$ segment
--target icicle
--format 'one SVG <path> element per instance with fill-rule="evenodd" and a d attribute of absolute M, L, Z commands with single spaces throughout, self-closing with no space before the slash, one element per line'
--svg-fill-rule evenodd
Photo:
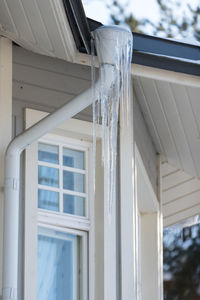
<path fill-rule="evenodd" d="M 110 216 L 113 208 L 113 204 L 116 198 L 116 182 L 117 146 L 118 122 L 120 95 L 121 95 L 121 99 L 123 120 L 123 126 L 125 122 L 125 110 L 129 115 L 130 95 L 130 76 L 132 52 L 132 34 L 130 30 L 115 26 L 110 26 L 108 27 L 101 27 L 94 32 L 95 44 L 99 60 L 100 90 L 96 92 L 93 92 L 93 111 L 94 133 L 94 157 L 96 157 L 96 124 L 101 121 L 102 127 L 102 160 L 104 168 L 104 181 L 107 187 L 107 195 L 105 195 L 107 200 L 107 211 Z M 92 81 L 93 87 L 95 82 L 94 69 L 94 60 L 93 58 L 92 77 Z M 109 89 L 106 83 L 110 80 L 112 83 Z M 98 94 L 97 99 L 94 96 Z M 112 43 L 113 47 L 109 47 Z M 127 120 L 129 120 L 129 116 L 127 116 Z"/>

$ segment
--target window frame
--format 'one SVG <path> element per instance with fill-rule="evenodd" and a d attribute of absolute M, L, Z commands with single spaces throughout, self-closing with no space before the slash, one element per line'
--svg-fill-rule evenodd
<path fill-rule="evenodd" d="M 93 147 L 92 146 L 91 143 L 83 141 L 79 141 L 75 139 L 70 138 L 60 137 L 58 135 L 52 134 L 48 134 L 44 137 L 40 139 L 39 139 L 38 143 L 42 143 L 51 145 L 55 145 L 59 147 L 59 152 L 61 148 L 65 148 L 69 147 L 70 149 L 84 151 L 85 155 L 85 164 L 86 166 L 84 172 L 86 181 L 85 182 L 85 192 L 71 192 L 71 193 L 72 195 L 83 196 L 80 194 L 84 194 L 85 200 L 85 216 L 74 215 L 66 213 L 60 211 L 61 209 L 58 211 L 50 211 L 53 213 L 60 215 L 66 216 L 72 219 L 73 220 L 80 219 L 85 220 L 89 220 L 91 216 L 91 213 L 89 197 L 91 199 L 92 195 L 91 195 L 89 187 L 88 172 L 89 168 L 92 169 L 91 163 L 91 159 L 89 159 L 89 148 Z M 59 171 L 59 181 L 62 181 L 62 174 L 61 176 L 62 171 L 69 169 L 69 168 L 59 164 L 59 162 L 57 166 L 53 164 L 44 162 L 42 162 L 38 160 L 38 165 L 42 165 L 57 168 Z M 56 188 L 51 189 L 51 188 L 52 187 L 40 185 L 38 182 L 38 188 L 42 188 L 46 190 L 53 190 L 63 193 L 63 188 Z M 59 206 L 63 207 L 63 204 L 59 196 Z M 72 172 L 76 172 L 76 168 L 70 168 Z M 39 208 L 40 213 L 41 211 L 46 212 L 46 210 L 44 209 Z M 67 192 L 66 191 L 67 195 L 71 191 L 66 190 Z M 61 156 L 62 152 L 58 154 Z M 61 158 L 58 159 L 61 160 Z"/>
<path fill-rule="evenodd" d="M 88 232 L 76 229 L 72 229 L 67 227 L 62 227 L 54 225 L 49 224 L 45 224 L 42 222 L 38 221 L 38 229 L 41 228 L 45 228 L 50 229 L 64 233 L 67 233 L 76 235 L 82 239 L 82 254 L 80 251 L 82 262 L 82 284 L 83 296 L 82 298 L 83 300 L 88 299 L 88 290 L 87 286 L 88 278 Z M 72 297 L 75 298 L 72 300 L 76 300 L 76 298 Z"/>
<path fill-rule="evenodd" d="M 37 300 L 37 232 L 38 226 L 47 227 L 51 227 L 60 231 L 63 229 L 67 232 L 79 233 L 83 238 L 82 241 L 83 245 L 82 249 L 83 267 L 83 300 L 94 299 L 94 284 L 95 280 L 94 275 L 94 248 L 95 244 L 94 237 L 94 214 L 92 160 L 92 135 L 91 137 L 92 128 L 86 126 L 86 133 L 84 136 L 81 129 L 87 122 L 73 119 L 66 122 L 59 128 L 41 138 L 37 143 L 33 143 L 25 152 L 25 204 L 24 213 L 25 217 L 24 242 L 24 299 Z M 73 149 L 84 150 L 87 167 L 86 181 L 85 184 L 87 188 L 85 192 L 88 196 L 85 198 L 86 216 L 79 216 L 56 212 L 37 208 L 38 176 L 37 178 L 38 154 L 38 142 L 55 144 L 60 143 L 67 147 L 71 144 Z M 27 108 L 25 117 L 26 121 L 26 127 L 30 126 L 46 115 L 46 113 L 38 112 Z M 73 128 L 72 132 L 67 130 L 67 128 Z M 76 125 L 73 127 L 68 125 Z"/>

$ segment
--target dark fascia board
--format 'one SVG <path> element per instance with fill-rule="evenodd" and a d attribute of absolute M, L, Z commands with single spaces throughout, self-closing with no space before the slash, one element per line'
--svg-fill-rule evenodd
<path fill-rule="evenodd" d="M 157 37 L 133 32 L 133 53 L 132 62 L 136 64 L 172 71 L 199 76 L 200 76 L 200 47 L 196 45 L 188 44 L 181 42 Z M 63 0 L 67 16 L 73 33 L 77 48 L 82 53 L 90 53 L 90 46 L 91 32 L 103 25 L 101 23 L 91 19 L 86 18 L 81 0 Z"/>
<path fill-rule="evenodd" d="M 90 41 L 91 37 L 90 30 L 81 0 L 63 0 L 63 2 L 65 10 L 74 38 L 77 48 L 80 52 L 90 53 Z"/>

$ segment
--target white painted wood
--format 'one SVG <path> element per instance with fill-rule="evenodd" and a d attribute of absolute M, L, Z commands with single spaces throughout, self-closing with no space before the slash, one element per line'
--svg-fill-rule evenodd
<path fill-rule="evenodd" d="M 95 204 L 95 296 L 94 300 L 102 300 L 104 296 L 104 240 L 104 196 L 103 198 L 104 192 L 104 172 L 101 160 L 102 156 L 101 155 L 101 141 L 98 141 L 97 144 L 96 151 L 97 149 L 96 156 L 96 184 L 95 201 L 94 206 Z"/>
<path fill-rule="evenodd" d="M 200 112 L 199 99 L 199 89 L 197 88 L 186 87 L 186 92 L 188 96 L 191 106 L 194 116 L 196 125 L 197 125 L 198 129 L 199 133 L 200 131 L 200 121 L 199 116 Z"/>
<path fill-rule="evenodd" d="M 184 197 L 184 196 L 194 192 L 200 190 L 200 182 L 198 179 L 194 179 L 192 178 L 185 182 L 185 181 L 182 183 L 176 186 L 175 187 L 163 192 L 163 204 L 165 204 L 179 199 Z"/>
<path fill-rule="evenodd" d="M 90 85 L 90 68 L 82 65 L 68 63 L 58 59 L 47 57 L 33 53 L 24 49 L 14 46 L 14 69 L 13 96 L 14 119 L 18 125 L 18 134 L 23 122 L 23 109 L 28 107 L 29 108 L 51 112 L 72 99 L 74 95 L 78 93 L 77 86 L 81 85 L 84 90 Z M 154 191 L 156 191 L 156 152 L 141 112 L 141 111 L 134 94 L 134 114 L 135 138 L 145 166 L 153 187 Z M 92 121 L 92 111 L 90 107 L 75 117 L 87 121 Z M 48 84 L 48 75 L 51 79 L 51 85 Z M 62 83 L 56 83 L 56 78 L 62 81 Z M 64 86 L 70 86 L 70 90 Z M 44 73 L 47 78 L 43 79 Z M 22 74 L 19 72 L 22 70 Z"/>
<path fill-rule="evenodd" d="M 157 196 L 159 205 L 158 218 L 158 233 L 157 231 L 158 237 L 158 281 L 159 299 L 162 300 L 163 300 L 164 296 L 163 288 L 163 208 L 162 204 L 163 200 L 162 198 L 163 180 L 161 171 L 162 169 L 162 159 L 163 159 L 162 155 L 158 155 L 157 158 L 158 181 L 157 184 Z"/>
<path fill-rule="evenodd" d="M 43 69 L 50 72 L 57 73 L 65 75 L 74 76 L 72 77 L 80 78 L 91 81 L 91 63 L 89 66 L 85 66 L 64 61 L 60 59 L 50 57 L 42 55 L 37 54 L 33 52 L 27 50 L 21 47 L 17 46 L 13 46 L 13 58 L 14 64 L 25 65 L 30 67 L 34 67 L 39 69 Z"/>
<path fill-rule="evenodd" d="M 17 79 L 18 80 L 13 82 L 13 93 L 14 97 L 17 101 L 21 101 L 25 105 L 29 105 L 33 103 L 38 106 L 49 107 L 54 109 L 60 106 L 74 98 L 75 94 L 66 92 L 60 91 L 55 88 L 55 90 L 53 89 L 49 89 L 45 87 L 37 86 L 31 83 L 26 83 L 22 81 Z"/>
<path fill-rule="evenodd" d="M 196 87 L 200 88 L 200 85 L 199 76 L 190 75 L 178 72 L 160 69 L 146 66 L 137 64 L 132 64 L 131 67 L 131 73 L 135 78 L 138 77 L 143 77 L 148 79 L 161 80 L 165 82 L 175 83 L 178 84 L 191 87 Z M 89 55 L 81 53 L 77 53 L 76 60 L 77 63 L 85 65 L 91 65 L 91 58 Z M 96 60 L 96 65 L 98 65 L 97 61 Z"/>
<path fill-rule="evenodd" d="M 154 192 L 156 192 L 157 178 L 156 152 L 150 135 L 144 119 L 141 112 L 138 101 L 140 99 L 136 99 L 136 97 L 134 91 L 134 84 L 133 87 L 133 110 L 134 128 L 135 140 L 142 159 L 145 167 L 145 169 L 151 182 Z"/>
<path fill-rule="evenodd" d="M 74 61 L 77 51 L 73 37 L 66 15 L 62 0 L 57 1 L 53 0 L 49 1 L 48 0 L 40 1 L 28 1 L 24 0 L 20 1 L 15 1 L 9 0 L 0 2 L 0 33 L 26 48 L 38 53 L 59 58 L 70 61 Z"/>
<path fill-rule="evenodd" d="M 181 168 L 181 163 L 172 134 L 171 130 L 169 126 L 169 122 L 167 114 L 166 114 L 162 105 L 158 94 L 155 88 L 155 84 L 153 80 L 142 78 L 141 77 L 140 81 L 143 91 L 149 104 L 150 109 L 152 116 L 152 118 L 159 133 L 160 138 L 162 142 L 163 147 L 164 147 L 167 158 L 170 158 L 171 161 L 175 161 L 177 167 Z"/>
<path fill-rule="evenodd" d="M 191 153 L 196 169 L 197 175 L 199 178 L 200 174 L 200 163 L 199 158 L 200 144 L 200 140 L 199 138 L 200 134 L 200 130 L 194 116 L 194 113 L 191 106 L 189 97 L 185 88 L 178 85 L 171 85 L 172 89 L 173 92 L 176 99 L 177 106 L 179 110 L 183 125 L 184 130 L 191 148 Z"/>
<path fill-rule="evenodd" d="M 117 268 L 116 263 L 116 230 L 117 226 L 116 221 L 116 201 L 113 202 L 112 209 L 110 213 L 109 212 L 108 201 L 107 197 L 108 193 L 107 189 L 108 187 L 106 179 L 106 175 L 104 178 L 104 296 L 104 300 L 116 299 L 117 293 L 117 282 L 116 278 L 117 278 L 116 272 Z"/>
<path fill-rule="evenodd" d="M 26 219 L 26 235 L 30 234 L 25 240 L 25 248 L 32 255 L 33 259 L 37 259 L 34 248 L 29 247 L 29 239 L 31 239 L 31 235 L 36 236 L 35 234 L 38 221 L 45 226 L 51 224 L 55 226 L 63 226 L 72 229 L 80 229 L 88 232 L 89 236 L 89 253 L 87 250 L 85 253 L 89 260 L 87 267 L 89 271 L 88 279 L 89 281 L 89 298 L 85 297 L 84 299 L 98 299 L 102 299 L 102 286 L 99 281 L 99 278 L 103 283 L 104 279 L 104 274 L 94 268 L 95 262 L 101 267 L 103 264 L 104 254 L 104 248 L 98 233 L 101 232 L 104 240 L 104 227 L 102 223 L 104 212 L 104 206 L 102 206 L 102 192 L 103 188 L 98 179 L 97 188 L 100 192 L 98 193 L 99 197 L 98 203 L 99 205 L 97 209 L 98 213 L 97 220 L 94 215 L 93 182 L 93 176 L 90 172 L 89 185 L 88 191 L 90 195 L 90 204 L 89 215 L 90 219 L 82 218 L 80 217 L 78 222 L 77 218 L 72 216 L 67 218 L 62 215 L 58 217 L 58 213 L 52 214 L 45 213 L 43 210 L 39 211 L 37 218 L 37 204 L 35 200 L 37 197 L 37 182 L 31 181 L 32 177 L 30 173 L 32 169 L 36 170 L 37 160 L 37 150 L 33 145 L 26 151 L 29 158 L 30 155 L 30 160 L 26 160 L 27 170 L 27 174 L 29 174 L 26 179 L 30 181 L 26 185 L 26 199 L 30 198 L 27 188 L 31 183 L 34 190 L 32 194 L 34 204 L 30 204 L 26 205 L 26 210 L 27 214 Z M 54 134 L 47 134 L 44 138 L 48 141 L 53 138 L 55 142 L 59 141 L 62 143 L 66 140 L 66 136 L 70 136 L 72 138 L 68 138 L 68 143 L 73 143 L 73 147 L 78 147 L 82 150 L 81 145 L 89 148 L 90 156 L 89 154 L 88 165 L 91 171 L 92 167 L 92 151 L 91 147 L 92 135 L 92 124 L 78 120 L 71 119 L 61 124 L 59 128 L 54 131 L 55 134 L 60 134 L 56 138 Z M 35 266 L 30 266 L 30 256 L 27 256 L 27 262 L 25 265 L 25 270 L 27 287 L 25 287 L 25 291 L 26 295 L 29 295 L 32 288 L 34 288 L 36 283 L 32 277 L 37 275 L 37 271 Z M 25 126 L 28 128 L 46 116 L 47 116 L 47 113 L 26 109 L 26 119 Z M 101 158 L 99 161 L 99 168 L 97 172 L 100 176 L 101 180 L 103 179 L 102 173 Z M 32 205 L 31 213 L 33 214 L 32 219 L 28 214 L 28 208 Z M 95 251 L 94 243 L 98 246 L 97 251 Z M 100 214 L 99 207 L 103 207 Z M 37 170 L 34 177 L 37 179 Z M 98 280 L 94 279 L 97 274 Z M 97 140 L 99 135 L 97 129 Z M 33 286 L 31 286 L 31 282 L 33 279 Z M 35 290 L 32 295 L 35 296 Z M 87 287 L 87 282 L 84 286 Z M 97 202 L 95 200 L 95 207 Z M 98 234 L 95 233 L 97 229 Z M 75 137 L 78 140 L 74 140 Z"/>
<path fill-rule="evenodd" d="M 162 163 L 161 171 L 162 179 L 162 206 L 164 221 L 164 226 L 168 226 L 188 218 L 200 213 L 199 209 L 200 207 L 200 180 L 199 180 L 184 172 L 173 167 L 169 164 L 165 162 L 166 163 Z"/>
<path fill-rule="evenodd" d="M 178 212 L 177 213 L 170 216 L 166 216 L 163 221 L 164 228 L 169 226 L 180 222 L 185 220 L 189 218 L 197 215 L 200 214 L 200 204 L 198 203 L 197 205 L 191 206 L 185 210 L 182 210 Z"/>
<path fill-rule="evenodd" d="M 160 178 L 158 181 L 157 196 L 152 193 L 152 189 L 148 177 L 143 183 L 143 185 L 149 192 L 145 195 L 141 193 L 137 190 L 137 197 L 139 220 L 139 227 L 137 231 L 137 235 L 140 235 L 136 239 L 138 245 L 137 246 L 136 256 L 138 261 L 136 262 L 137 266 L 137 273 L 141 277 L 137 277 L 138 289 L 137 300 L 155 299 L 159 300 L 163 299 L 162 276 L 163 271 L 162 266 L 162 224 L 161 197 L 160 189 L 161 185 Z M 137 174 L 140 174 L 141 163 L 136 165 L 137 183 L 137 189 L 142 178 Z M 160 176 L 160 160 L 158 157 L 158 179 Z M 144 203 L 143 204 L 142 211 L 140 202 Z M 157 204 L 155 206 L 155 199 Z M 137 161 L 137 155 L 136 157 L 136 163 Z M 145 196 L 142 200 L 142 196 Z M 144 209 L 147 208 L 147 211 Z"/>
<path fill-rule="evenodd" d="M 178 169 L 167 162 L 165 162 L 163 163 L 162 161 L 161 166 L 161 176 L 163 177 L 171 175 L 173 173 L 175 173 L 179 171 L 179 169 Z"/>
<path fill-rule="evenodd" d="M 162 188 L 163 188 L 163 192 L 165 192 L 170 189 L 179 185 L 184 184 L 184 182 L 186 182 L 192 179 L 192 176 L 182 171 L 178 170 L 177 171 L 169 175 L 164 177 Z"/>
<path fill-rule="evenodd" d="M 170 85 L 165 82 L 158 81 L 154 81 L 155 87 L 156 90 L 164 111 L 167 117 L 170 130 L 178 155 L 180 161 L 181 169 L 186 170 L 191 174 L 195 174 L 196 172 L 194 162 L 191 156 L 190 147 L 183 127 L 182 120 L 180 117 L 179 111 L 177 105 L 176 106 L 176 101 L 171 88 L 170 89 Z"/>
<path fill-rule="evenodd" d="M 155 193 L 147 173 L 144 166 L 141 156 L 136 146 L 135 150 L 135 154 L 137 173 L 137 196 L 139 200 L 138 203 L 138 208 L 141 213 L 150 213 L 155 212 L 159 210 L 159 205 L 156 194 Z"/>
<path fill-rule="evenodd" d="M 19 47 L 14 46 L 14 60 L 13 71 L 14 75 L 13 88 L 13 100 L 14 116 L 17 109 L 17 115 L 16 122 L 22 120 L 23 116 L 23 109 L 27 107 L 40 110 L 51 112 L 65 103 L 69 101 L 82 90 L 86 90 L 90 85 L 90 68 L 70 63 L 65 62 L 59 59 L 51 58 L 36 54 Z M 90 106 L 75 117 L 87 121 L 93 120 Z M 21 117 L 19 112 L 19 108 L 21 108 Z M 50 84 L 47 84 L 49 80 Z"/>
<path fill-rule="evenodd" d="M 163 206 L 163 212 L 164 216 L 170 216 L 175 215 L 175 214 L 190 208 L 199 204 L 200 202 L 200 189 L 197 191 L 195 191 L 189 194 L 187 194 L 180 198 L 175 200 L 172 202 L 167 203 L 164 205 Z"/>
<path fill-rule="evenodd" d="M 183 77 L 183 82 L 175 83 L 168 79 L 168 82 L 162 78 L 154 80 L 141 75 L 140 77 L 135 77 L 134 82 L 135 92 L 145 118 L 149 128 L 150 133 L 153 139 L 157 152 L 163 154 L 168 162 L 176 168 L 181 170 L 193 176 L 200 177 L 200 163 L 199 159 L 200 145 L 200 129 L 199 114 L 200 108 L 198 97 L 200 87 L 186 84 Z"/>
<path fill-rule="evenodd" d="M 12 135 L 12 45 L 11 41 L 5 38 L 0 37 L 0 142 L 0 201 L 0 291 L 2 287 L 2 256 L 3 234 L 3 210 L 4 188 L 4 160 L 6 149 L 11 139 Z"/>
<path fill-rule="evenodd" d="M 160 300 L 160 280 L 159 275 L 161 274 L 160 265 L 161 254 L 159 245 L 159 241 L 158 237 L 160 223 L 159 220 L 159 212 L 149 214 L 142 214 L 141 217 L 141 264 L 142 268 L 141 277 L 142 288 L 141 286 L 142 294 L 141 300 L 147 300 L 151 299 Z"/>
<path fill-rule="evenodd" d="M 140 105 L 142 112 L 144 116 L 145 121 L 148 127 L 148 129 L 152 137 L 156 147 L 156 150 L 166 156 L 164 145 L 163 146 L 162 141 L 159 135 L 159 131 L 157 128 L 154 120 L 151 113 L 150 106 L 147 99 L 141 84 L 140 82 L 140 78 L 138 78 L 136 77 L 133 81 L 133 86 L 137 100 Z"/>
<path fill-rule="evenodd" d="M 31 73 L 29 67 L 24 65 L 20 65 L 16 64 L 18 65 L 14 65 L 14 80 L 20 82 L 45 88 L 51 90 L 56 90 L 64 93 L 68 93 L 73 95 L 75 94 L 79 94 L 87 88 L 89 87 L 90 83 L 90 82 L 83 79 L 74 77 L 72 81 L 71 76 L 54 72 L 49 72 L 43 69 L 33 68 L 31 68 Z"/>
<path fill-rule="evenodd" d="M 133 107 L 132 94 L 131 92 L 130 119 L 130 124 L 128 129 L 127 124 L 127 119 L 125 118 L 123 126 L 123 117 L 122 106 L 120 112 L 120 130 L 119 134 L 120 138 L 119 154 L 120 158 L 120 223 L 120 237 L 121 249 L 120 253 L 121 273 L 120 279 L 121 287 L 121 300 L 131 299 L 135 299 L 137 294 L 136 279 L 136 263 L 135 265 L 136 253 L 135 255 L 136 247 L 135 241 L 136 237 L 136 218 L 137 214 L 136 210 L 135 175 L 135 145 L 133 127 Z M 114 269 L 110 276 L 115 276 Z M 117 298 L 111 297 L 107 299 L 115 299 Z"/>

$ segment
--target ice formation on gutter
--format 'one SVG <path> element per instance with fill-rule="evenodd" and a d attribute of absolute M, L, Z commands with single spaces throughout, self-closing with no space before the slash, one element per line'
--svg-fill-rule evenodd
<path fill-rule="evenodd" d="M 104 168 L 104 189 L 106 185 L 106 193 L 104 196 L 107 202 L 106 204 L 108 214 L 111 214 L 114 200 L 115 202 L 116 195 L 116 185 L 117 151 L 119 106 L 120 104 L 122 108 L 123 124 L 125 119 L 127 119 L 129 123 L 130 82 L 132 51 L 132 34 L 129 29 L 119 26 L 103 26 L 94 31 L 94 42 L 92 42 L 93 53 L 92 57 L 92 86 L 95 86 L 94 46 L 95 43 L 99 64 L 100 87 L 98 91 L 93 90 L 93 113 L 94 135 L 94 160 L 96 155 L 96 124 L 102 124 L 102 161 Z M 112 77 L 112 86 L 107 87 L 107 82 L 111 75 Z M 125 111 L 127 111 L 127 118 L 125 118 Z"/>

